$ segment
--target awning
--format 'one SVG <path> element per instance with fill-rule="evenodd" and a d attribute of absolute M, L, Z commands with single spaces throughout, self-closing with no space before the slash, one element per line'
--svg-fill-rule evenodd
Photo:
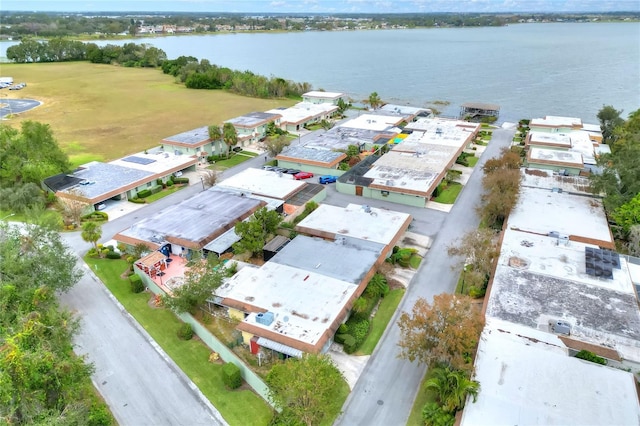
<path fill-rule="evenodd" d="M 302 358 L 303 352 L 299 350 L 277 342 L 268 339 L 263 337 L 258 337 L 257 344 L 263 347 L 265 347 L 276 351 L 293 357 Z"/>

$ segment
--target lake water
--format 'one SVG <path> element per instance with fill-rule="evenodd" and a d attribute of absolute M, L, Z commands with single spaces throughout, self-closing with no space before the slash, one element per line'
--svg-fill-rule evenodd
<path fill-rule="evenodd" d="M 504 27 L 328 32 L 230 34 L 147 38 L 133 41 L 151 44 L 165 51 L 170 59 L 183 55 L 205 58 L 218 65 L 301 82 L 310 82 L 315 89 L 344 92 L 357 101 L 365 99 L 375 90 L 385 102 L 425 106 L 436 100 L 451 102 L 448 106 L 436 106 L 446 115 L 457 115 L 463 102 L 495 103 L 501 106 L 501 122 L 549 115 L 579 116 L 586 122 L 597 122 L 596 115 L 602 105 L 609 104 L 628 113 L 640 108 L 640 23 L 596 23 L 584 24 L 556 23 L 551 24 L 523 24 Z M 11 42 L 0 42 L 0 56 L 4 56 Z M 132 40 L 99 42 L 121 44 Z"/>

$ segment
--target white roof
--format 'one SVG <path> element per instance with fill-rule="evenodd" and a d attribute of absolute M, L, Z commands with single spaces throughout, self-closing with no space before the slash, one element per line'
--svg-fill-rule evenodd
<path fill-rule="evenodd" d="M 347 237 L 371 241 L 387 245 L 391 243 L 398 234 L 411 219 L 411 215 L 391 210 L 368 207 L 370 212 L 367 212 L 365 206 L 357 204 L 350 204 L 346 207 L 338 207 L 322 203 L 317 209 L 299 223 L 298 227 L 316 231 L 322 234 L 334 234 L 338 236 L 342 235 Z"/>
<path fill-rule="evenodd" d="M 315 91 L 309 91 L 311 92 L 304 93 L 303 96 L 304 97 L 322 98 L 325 99 L 336 99 L 341 97 L 345 95 L 344 93 L 335 92 Z"/>
<path fill-rule="evenodd" d="M 582 119 L 573 117 L 553 116 L 547 116 L 543 118 L 535 118 L 531 120 L 529 126 L 532 127 L 538 126 L 553 127 L 571 127 L 578 126 L 582 127 Z"/>
<path fill-rule="evenodd" d="M 571 139 L 567 133 L 554 133 L 535 131 L 530 131 L 529 135 L 530 139 L 530 144 L 539 144 L 546 145 L 563 146 L 567 148 L 571 148 Z"/>
<path fill-rule="evenodd" d="M 173 170 L 177 170 L 190 166 L 193 162 L 193 157 L 189 155 L 176 155 L 173 150 L 165 150 L 161 148 L 156 148 L 147 151 L 146 153 L 142 152 L 130 155 L 110 162 L 109 164 L 150 172 L 156 174 L 167 173 Z"/>
<path fill-rule="evenodd" d="M 562 163 L 558 166 L 563 166 L 579 168 L 583 167 L 582 153 L 570 151 L 563 151 L 551 149 L 535 147 L 530 147 L 528 157 L 529 161 L 533 163 L 539 162 L 540 163 Z"/>
<path fill-rule="evenodd" d="M 338 127 L 343 127 L 377 131 L 381 132 L 387 130 L 396 125 L 404 119 L 400 116 L 390 115 L 363 114 L 351 119 L 339 125 Z"/>
<path fill-rule="evenodd" d="M 405 129 L 410 130 L 416 130 L 431 133 L 436 133 L 440 130 L 444 135 L 451 136 L 461 131 L 465 131 L 469 133 L 479 129 L 481 124 L 467 122 L 460 120 L 449 119 L 437 117 L 435 118 L 423 118 L 419 119 L 414 122 L 408 123 Z"/>
<path fill-rule="evenodd" d="M 532 187 L 550 190 L 557 188 L 567 192 L 572 192 L 592 196 L 590 188 L 590 182 L 589 178 L 581 176 L 562 176 L 550 170 L 544 170 L 532 168 L 522 168 L 521 171 L 522 178 L 521 183 L 521 187 Z"/>
<path fill-rule="evenodd" d="M 427 108 L 416 107 L 405 105 L 390 104 L 386 104 L 378 109 L 381 110 L 399 114 L 404 115 L 404 114 L 413 115 L 419 114 L 421 112 L 426 112 L 431 113 L 431 110 Z"/>
<path fill-rule="evenodd" d="M 601 135 L 601 128 L 599 124 L 597 124 L 583 123 L 582 128 L 584 130 L 593 133 L 597 133 Z"/>
<path fill-rule="evenodd" d="M 508 221 L 508 227 L 546 234 L 553 231 L 570 236 L 578 236 L 606 242 L 613 244 L 613 238 L 610 232 L 602 203 L 599 199 L 566 193 L 555 193 L 550 190 L 526 187 L 521 187 L 518 203 L 511 212 Z"/>
<path fill-rule="evenodd" d="M 273 109 L 265 112 L 279 114 L 282 116 L 281 122 L 284 123 L 297 124 L 312 120 L 318 117 L 332 113 L 338 109 L 336 105 L 325 103 L 316 104 L 307 102 L 301 102 L 291 107 L 283 109 Z"/>
<path fill-rule="evenodd" d="M 248 168 L 243 171 L 220 182 L 215 186 L 218 188 L 227 188 L 278 199 L 285 199 L 293 193 L 299 190 L 307 184 L 303 181 L 291 179 L 290 177 L 275 172 L 252 168 Z"/>
<path fill-rule="evenodd" d="M 274 314 L 274 320 L 269 326 L 258 323 L 254 314 L 250 314 L 244 321 L 253 325 L 314 346 L 341 312 L 357 288 L 356 285 L 323 275 L 268 261 L 260 269 L 246 268 L 240 270 L 216 291 L 217 296 L 231 299 L 265 309 Z"/>
<path fill-rule="evenodd" d="M 633 377 L 631 373 L 567 356 L 558 339 L 558 347 L 529 335 L 523 336 L 504 322 L 493 324 L 489 320 L 482 334 L 475 364 L 475 379 L 480 382 L 481 387 L 476 404 L 468 401 L 463 412 L 461 425 L 636 425 L 640 423 L 640 407 Z"/>

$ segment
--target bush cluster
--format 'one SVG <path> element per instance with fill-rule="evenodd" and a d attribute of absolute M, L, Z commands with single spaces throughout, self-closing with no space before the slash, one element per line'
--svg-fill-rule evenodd
<path fill-rule="evenodd" d="M 149 189 L 143 189 L 137 193 L 137 197 L 140 198 L 144 198 L 148 197 L 153 194 L 152 193 Z"/>
<path fill-rule="evenodd" d="M 356 352 L 365 340 L 369 332 L 370 324 L 367 319 L 356 318 L 352 317 L 345 324 L 348 328 L 348 334 L 343 334 L 343 346 L 345 353 L 350 354 Z"/>
<path fill-rule="evenodd" d="M 189 182 L 189 178 L 185 177 L 174 177 L 172 180 L 174 184 L 188 184 Z"/>
<path fill-rule="evenodd" d="M 472 155 L 463 151 L 458 158 L 456 160 L 456 164 L 459 164 L 464 166 L 467 167 L 469 166 L 468 157 Z"/>
<path fill-rule="evenodd" d="M 162 185 L 156 185 L 151 188 L 150 189 L 151 194 L 156 194 L 162 191 L 163 187 Z"/>
<path fill-rule="evenodd" d="M 81 217 L 81 221 L 92 221 L 97 222 L 108 221 L 108 214 L 104 212 L 100 211 L 95 211 Z"/>
<path fill-rule="evenodd" d="M 229 362 L 224 364 L 222 369 L 223 373 L 223 381 L 227 388 L 231 389 L 235 389 L 239 388 L 242 384 L 242 378 L 240 368 L 233 363 Z"/>
<path fill-rule="evenodd" d="M 140 276 L 134 274 L 129 277 L 131 291 L 134 293 L 139 293 L 143 291 L 145 287 Z"/>
<path fill-rule="evenodd" d="M 607 365 L 607 361 L 606 359 L 586 350 L 581 350 L 576 354 L 576 358 L 579 358 L 588 361 L 603 365 Z"/>
<path fill-rule="evenodd" d="M 190 323 L 183 323 L 179 328 L 177 332 L 177 335 L 179 339 L 184 340 L 189 340 L 193 337 L 194 333 L 193 329 Z"/>

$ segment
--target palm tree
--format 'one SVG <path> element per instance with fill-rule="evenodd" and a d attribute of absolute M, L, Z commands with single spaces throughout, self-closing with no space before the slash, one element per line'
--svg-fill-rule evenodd
<path fill-rule="evenodd" d="M 224 123 L 222 132 L 224 141 L 227 146 L 227 159 L 229 156 L 229 154 L 232 148 L 238 143 L 238 139 L 237 132 L 233 124 L 229 123 Z"/>
<path fill-rule="evenodd" d="M 215 150 L 217 154 L 219 154 L 221 150 L 220 143 L 222 139 L 223 136 L 222 131 L 220 127 L 216 125 L 212 125 L 208 127 L 208 130 L 209 138 L 212 142 L 216 142 L 216 145 L 217 149 Z"/>
<path fill-rule="evenodd" d="M 88 221 L 84 223 L 83 222 L 81 236 L 84 241 L 92 243 L 97 250 L 97 241 L 102 237 L 102 231 L 101 226 L 97 223 L 92 221 Z"/>
<path fill-rule="evenodd" d="M 463 408 L 468 395 L 472 395 L 474 403 L 476 401 L 480 386 L 478 382 L 470 379 L 465 371 L 453 369 L 448 366 L 441 366 L 435 368 L 430 379 L 425 382 L 425 387 L 434 390 L 440 403 L 446 412 L 453 413 Z"/>
<path fill-rule="evenodd" d="M 377 92 L 372 92 L 369 97 L 368 102 L 371 108 L 374 110 L 381 106 L 382 102 Z"/>

